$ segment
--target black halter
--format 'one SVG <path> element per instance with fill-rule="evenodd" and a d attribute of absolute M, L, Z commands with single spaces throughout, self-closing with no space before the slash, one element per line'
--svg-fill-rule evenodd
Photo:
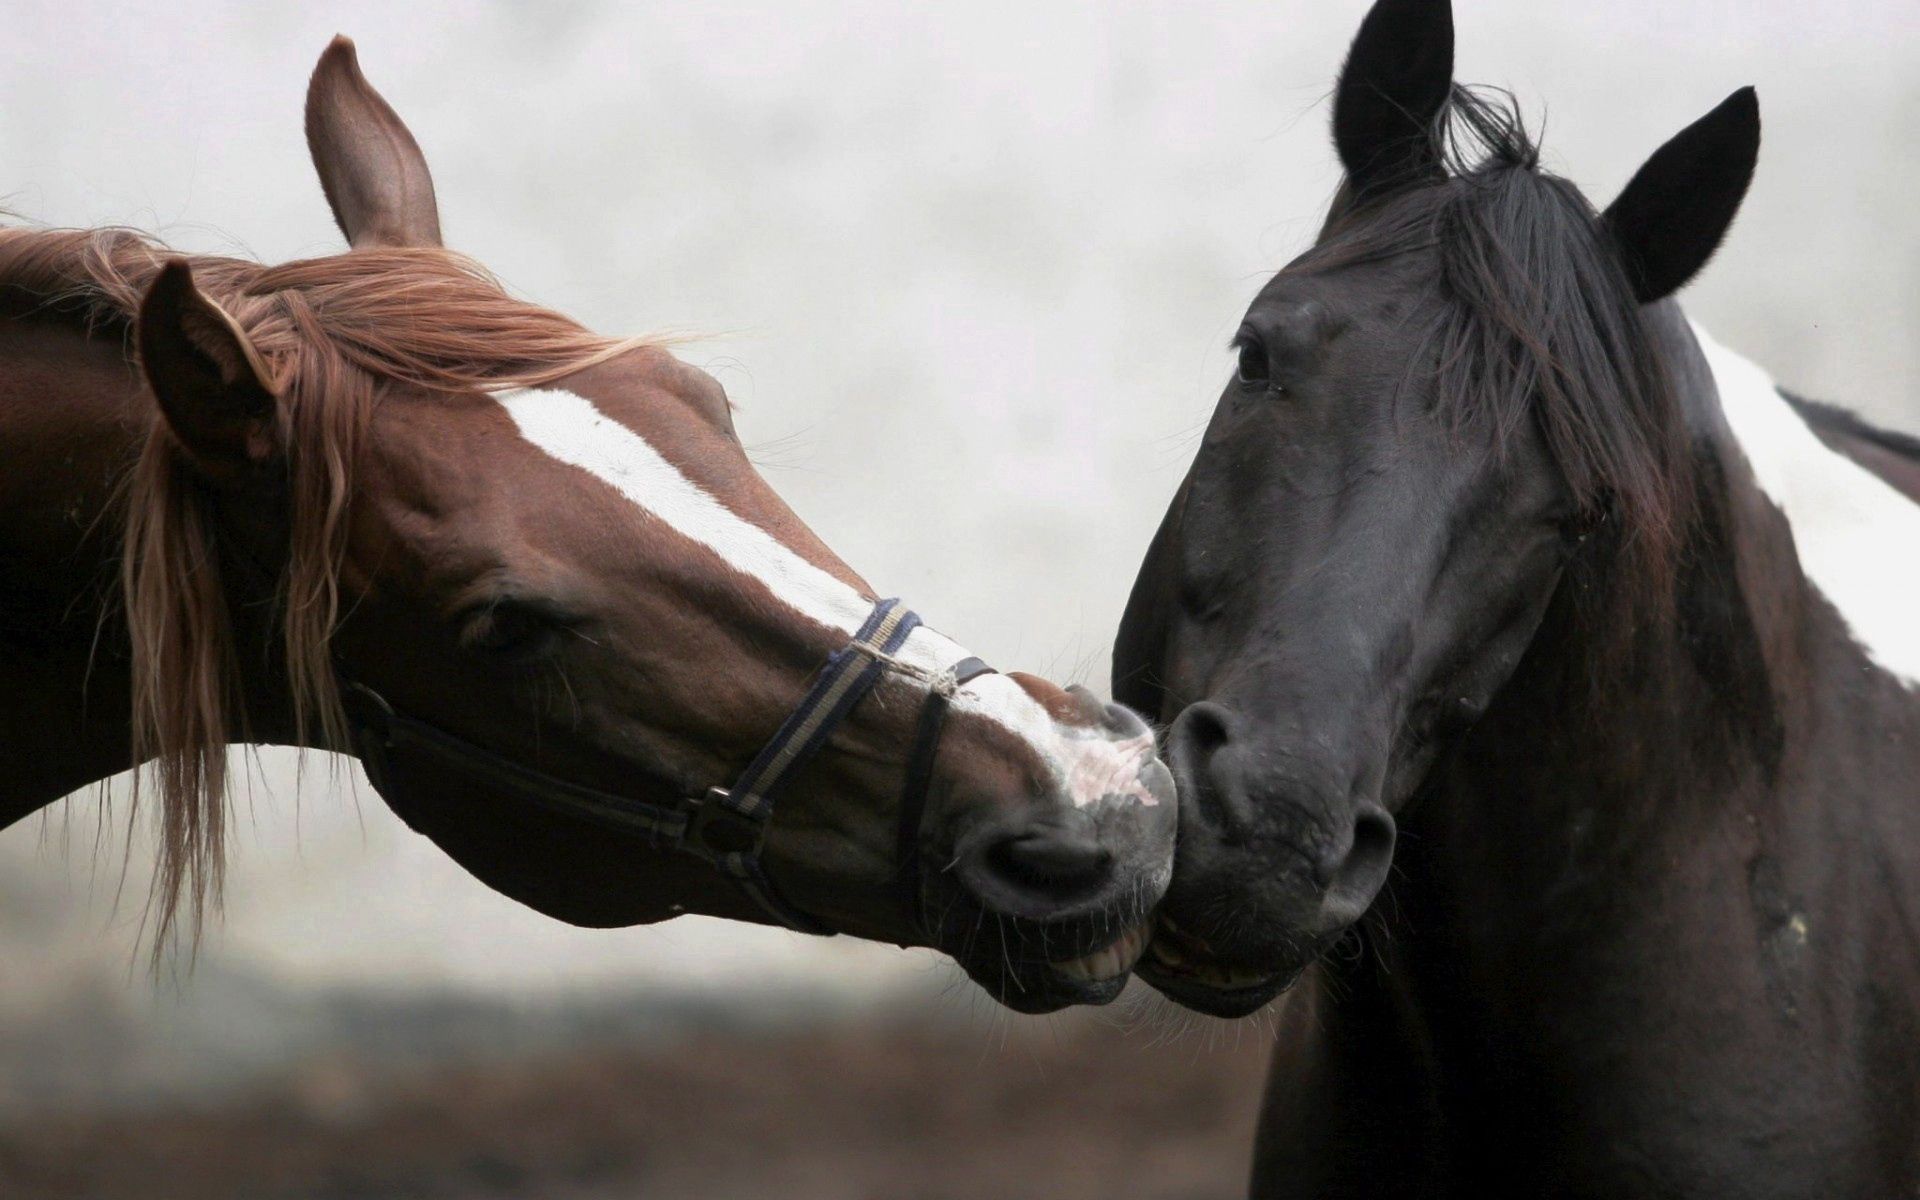
<path fill-rule="evenodd" d="M 434 760 L 485 775 L 489 783 L 534 803 L 648 839 L 708 862 L 739 886 L 781 925 L 824 936 L 834 931 L 783 900 L 765 871 L 760 858 L 775 804 L 784 787 L 825 744 L 833 731 L 878 683 L 921 619 L 892 599 L 879 601 L 849 644 L 831 656 L 798 705 L 733 783 L 662 805 L 573 783 L 525 766 L 394 709 L 381 695 L 361 684 L 345 680 L 342 692 L 356 753 L 375 789 L 404 812 L 404 799 L 392 790 L 395 763 Z M 900 798 L 897 844 L 899 881 L 917 921 L 919 914 L 918 842 L 941 732 L 953 696 L 966 682 L 993 669 L 977 658 L 966 658 L 934 678 L 919 717 Z"/>

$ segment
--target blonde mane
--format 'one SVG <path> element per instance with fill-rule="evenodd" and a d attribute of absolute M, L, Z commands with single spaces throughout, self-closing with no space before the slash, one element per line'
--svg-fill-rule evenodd
<path fill-rule="evenodd" d="M 290 539 L 275 588 L 284 668 L 298 743 L 340 748 L 347 745 L 329 646 L 341 611 L 340 574 L 359 449 L 375 403 L 395 385 L 439 394 L 543 385 L 649 342 L 600 336 L 559 314 L 512 298 L 484 267 L 440 248 L 379 248 L 272 266 L 232 258 L 178 255 L 133 231 L 0 229 L 0 296 L 76 316 L 94 330 L 130 330 L 148 286 L 167 260 L 186 257 L 200 292 L 231 315 L 265 364 L 283 412 Z M 228 746 L 246 739 L 232 626 L 220 566 L 212 495 L 163 422 L 155 419 L 124 482 L 121 588 L 131 653 L 133 749 L 136 799 L 144 783 L 158 792 L 160 845 L 151 901 L 157 952 L 182 918 L 196 937 L 205 914 L 218 908 L 224 867 Z"/>

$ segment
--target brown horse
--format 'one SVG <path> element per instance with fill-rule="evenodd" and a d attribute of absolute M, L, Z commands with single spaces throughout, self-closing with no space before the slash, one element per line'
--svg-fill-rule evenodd
<path fill-rule="evenodd" d="M 351 44 L 340 39 L 323 55 L 308 94 L 307 140 L 349 253 L 279 266 L 175 255 L 127 231 L 0 230 L 0 826 L 138 763 L 161 813 L 158 927 L 193 926 L 218 895 L 229 744 L 282 744 L 359 753 L 387 803 L 488 885 L 562 921 L 620 926 L 695 912 L 941 947 L 1009 1005 L 1035 1010 L 1117 994 L 1170 870 L 1175 806 L 1146 727 L 1131 713 L 1025 675 L 998 675 L 876 594 L 798 520 L 748 465 L 719 385 L 654 344 L 596 336 L 564 317 L 509 297 L 479 266 L 441 247 L 433 185 L 415 140 L 360 73 Z"/>

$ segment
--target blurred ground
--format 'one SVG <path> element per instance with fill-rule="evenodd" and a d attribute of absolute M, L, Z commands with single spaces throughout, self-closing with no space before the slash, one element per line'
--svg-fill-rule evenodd
<path fill-rule="evenodd" d="M 1235 1037 L 1215 1027 L 1183 1037 L 1119 1029 L 1109 1017 L 1071 1015 L 992 1030 L 886 1021 L 769 1031 L 711 1031 L 649 1045 L 614 1040 L 454 1067 L 400 1069 L 360 1056 L 328 1056 L 301 1063 L 272 1082 L 215 1102 L 0 1120 L 0 1194 L 12 1200 L 198 1200 L 227 1196 L 261 1200 L 470 1200 L 509 1196 L 577 1200 L 774 1197 L 791 1200 L 940 1198 L 1198 1200 L 1242 1194 L 1265 1043 L 1256 1030 Z"/>

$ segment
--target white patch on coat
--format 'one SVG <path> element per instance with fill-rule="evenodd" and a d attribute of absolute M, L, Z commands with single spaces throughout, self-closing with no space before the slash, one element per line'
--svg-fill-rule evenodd
<path fill-rule="evenodd" d="M 1712 370 L 1722 409 L 1761 489 L 1786 517 L 1804 576 L 1840 613 L 1849 633 L 1873 662 L 1911 687 L 1920 686 L 1920 506 L 1869 470 L 1825 445 L 1787 401 L 1764 369 L 1718 343 L 1697 324 L 1693 330 Z"/>
<path fill-rule="evenodd" d="M 642 436 L 600 411 L 589 399 L 561 389 L 520 389 L 496 395 L 524 439 L 552 457 L 595 475 L 652 518 L 713 552 L 728 568 L 761 584 L 771 595 L 808 620 L 851 639 L 870 614 L 873 603 L 848 584 L 800 556 L 761 527 L 743 519 L 687 477 Z M 1151 792 L 1134 781 L 1153 754 L 1151 739 L 1119 741 L 1060 726 L 1032 696 L 1010 678 L 995 674 L 974 678 L 954 698 L 954 709 L 994 721 L 1030 744 L 1078 806 L 1119 795 L 1157 803 Z M 971 654 L 952 640 L 923 626 L 914 630 L 896 656 L 899 666 L 930 681 Z"/>

